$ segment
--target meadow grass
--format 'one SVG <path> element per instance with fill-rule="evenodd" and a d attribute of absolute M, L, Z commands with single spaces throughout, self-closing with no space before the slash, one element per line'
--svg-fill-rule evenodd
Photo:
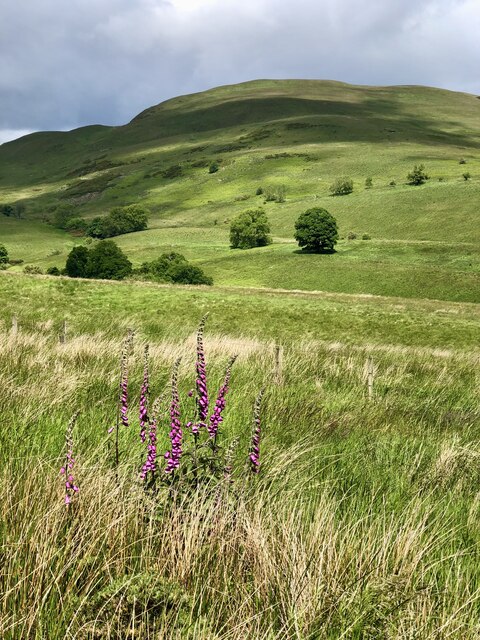
<path fill-rule="evenodd" d="M 474 640 L 480 632 L 480 582 L 478 570 L 479 390 L 478 311 L 475 305 L 346 296 L 200 289 L 78 281 L 4 274 L 0 279 L 3 299 L 0 336 L 0 454 L 1 460 L 0 497 L 0 634 L 7 640 L 21 638 L 166 638 L 226 639 L 448 638 Z M 205 340 L 211 392 L 219 385 L 229 356 L 237 353 L 221 434 L 225 447 L 238 439 L 234 455 L 234 486 L 212 494 L 208 485 L 173 502 L 171 492 L 161 490 L 154 498 L 143 491 L 137 476 L 144 456 L 135 415 L 143 372 L 143 343 L 150 342 L 152 398 L 168 385 L 172 362 L 182 355 L 179 380 L 182 415 L 186 419 L 194 379 L 195 327 L 207 307 L 210 311 Z M 130 365 L 131 425 L 120 432 L 120 470 L 115 481 L 113 444 L 107 430 L 115 421 L 121 339 L 128 326 L 136 328 L 134 356 Z M 63 461 L 65 427 L 75 410 L 81 411 L 74 431 L 75 477 L 81 489 L 69 511 L 65 507 L 59 469 Z M 253 402 L 260 386 L 266 386 L 259 477 L 245 474 Z M 159 452 L 168 449 L 168 416 L 163 417 L 158 432 Z M 367 357 L 374 363 L 374 396 L 369 401 L 366 384 Z M 58 342 L 59 322 L 68 315 L 67 342 Z M 9 328 L 13 310 L 19 318 L 17 334 Z M 275 362 L 278 339 L 283 347 L 280 370 Z M 330 321 L 322 325 L 320 316 L 330 313 Z"/>

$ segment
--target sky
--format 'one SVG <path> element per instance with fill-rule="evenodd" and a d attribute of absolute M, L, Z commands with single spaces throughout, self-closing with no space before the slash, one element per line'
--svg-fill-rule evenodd
<path fill-rule="evenodd" d="M 0 143 L 37 130 L 65 130 L 89 124 L 124 124 L 144 109 L 172 97 L 221 85 L 262 78 L 293 78 L 326 79 L 373 85 L 420 84 L 480 94 L 480 0 L 288 0 L 0 0 Z"/>

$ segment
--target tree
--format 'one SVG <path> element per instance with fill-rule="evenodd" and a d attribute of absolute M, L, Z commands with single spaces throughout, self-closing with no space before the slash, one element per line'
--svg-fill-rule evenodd
<path fill-rule="evenodd" d="M 175 252 L 163 254 L 154 261 L 147 263 L 143 263 L 140 272 L 153 279 L 165 282 L 188 284 L 198 284 L 213 285 L 213 280 L 205 274 L 202 269 L 189 263 L 183 255 Z"/>
<path fill-rule="evenodd" d="M 326 210 L 322 208 L 311 208 L 300 215 L 295 224 L 295 239 L 301 247 L 308 251 L 319 252 L 332 251 L 338 239 L 338 231 L 335 218 Z"/>
<path fill-rule="evenodd" d="M 124 278 L 132 273 L 132 265 L 127 257 L 114 241 L 110 240 L 102 240 L 96 244 L 93 248 L 88 251 L 88 258 L 86 267 L 87 277 L 94 278 L 120 280 Z"/>
<path fill-rule="evenodd" d="M 330 187 L 330 191 L 332 195 L 336 196 L 345 195 L 349 194 L 353 192 L 353 179 L 346 177 L 341 177 L 336 179 Z"/>
<path fill-rule="evenodd" d="M 83 246 L 74 246 L 67 257 L 65 269 L 66 274 L 70 277 L 87 277 L 87 269 L 88 255 L 89 253 L 87 248 Z"/>
<path fill-rule="evenodd" d="M 214 162 L 211 163 L 209 167 L 209 173 L 212 174 L 218 172 L 219 168 L 219 167 L 218 163 L 214 161 Z"/>
<path fill-rule="evenodd" d="M 413 170 L 408 174 L 407 179 L 408 184 L 413 185 L 420 185 L 425 183 L 429 178 L 429 177 L 424 170 L 424 164 L 414 165 Z"/>
<path fill-rule="evenodd" d="M 0 244 L 0 264 L 7 264 L 9 261 L 9 257 L 8 252 L 6 248 L 3 244 Z"/>
<path fill-rule="evenodd" d="M 70 219 L 76 217 L 76 210 L 74 206 L 69 204 L 59 204 L 55 209 L 53 213 L 53 225 L 58 228 L 65 229 Z"/>
<path fill-rule="evenodd" d="M 231 222 L 230 229 L 230 239 L 231 247 L 243 249 L 264 246 L 272 243 L 270 232 L 270 225 L 267 217 L 263 209 L 251 209 L 242 213 Z"/>
<path fill-rule="evenodd" d="M 113 209 L 104 217 L 97 217 L 92 219 L 86 228 L 87 235 L 103 239 L 137 231 L 146 230 L 148 222 L 149 210 L 139 205 L 131 205 L 124 207 L 117 207 Z"/>

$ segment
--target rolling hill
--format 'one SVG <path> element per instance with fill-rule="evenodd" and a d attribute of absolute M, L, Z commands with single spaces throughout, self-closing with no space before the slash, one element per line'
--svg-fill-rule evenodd
<path fill-rule="evenodd" d="M 78 207 L 79 215 L 89 217 L 107 212 L 113 206 L 141 202 L 153 211 L 149 230 L 116 238 L 135 265 L 169 250 L 180 251 L 210 274 L 218 285 L 311 290 L 479 302 L 480 295 L 480 230 L 478 206 L 480 193 L 480 101 L 476 96 L 425 87 L 364 87 L 328 81 L 259 80 L 172 99 L 144 111 L 123 127 L 90 126 L 68 132 L 41 132 L 0 146 L 0 203 L 24 202 L 26 209 L 23 219 L 0 217 L 0 239 L 13 257 L 41 267 L 62 266 L 72 245 L 85 241 L 54 228 L 46 222 L 55 206 L 68 201 Z M 311 206 L 323 206 L 337 217 L 342 238 L 334 255 L 308 256 L 299 254 L 293 239 L 293 223 L 300 213 Z M 271 220 L 274 245 L 259 249 L 233 252 L 228 243 L 229 221 L 242 210 L 263 205 Z M 331 197 L 328 186 L 342 174 L 354 178 L 354 192 L 349 196 Z M 406 184 L 406 175 L 415 163 L 424 163 L 431 180 L 415 188 Z M 287 195 L 284 203 L 268 202 L 256 195 L 257 187 L 274 188 L 283 185 Z M 216 160 L 221 170 L 210 175 L 208 165 Z M 163 173 L 176 166 L 177 177 L 167 178 Z M 364 187 L 367 176 L 374 180 L 371 190 Z"/>

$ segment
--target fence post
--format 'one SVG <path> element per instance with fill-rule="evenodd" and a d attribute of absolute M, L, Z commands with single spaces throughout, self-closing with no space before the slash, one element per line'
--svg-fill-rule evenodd
<path fill-rule="evenodd" d="M 67 322 L 65 319 L 62 324 L 62 328 L 61 332 L 59 336 L 59 340 L 61 344 L 65 344 L 67 341 Z"/>

